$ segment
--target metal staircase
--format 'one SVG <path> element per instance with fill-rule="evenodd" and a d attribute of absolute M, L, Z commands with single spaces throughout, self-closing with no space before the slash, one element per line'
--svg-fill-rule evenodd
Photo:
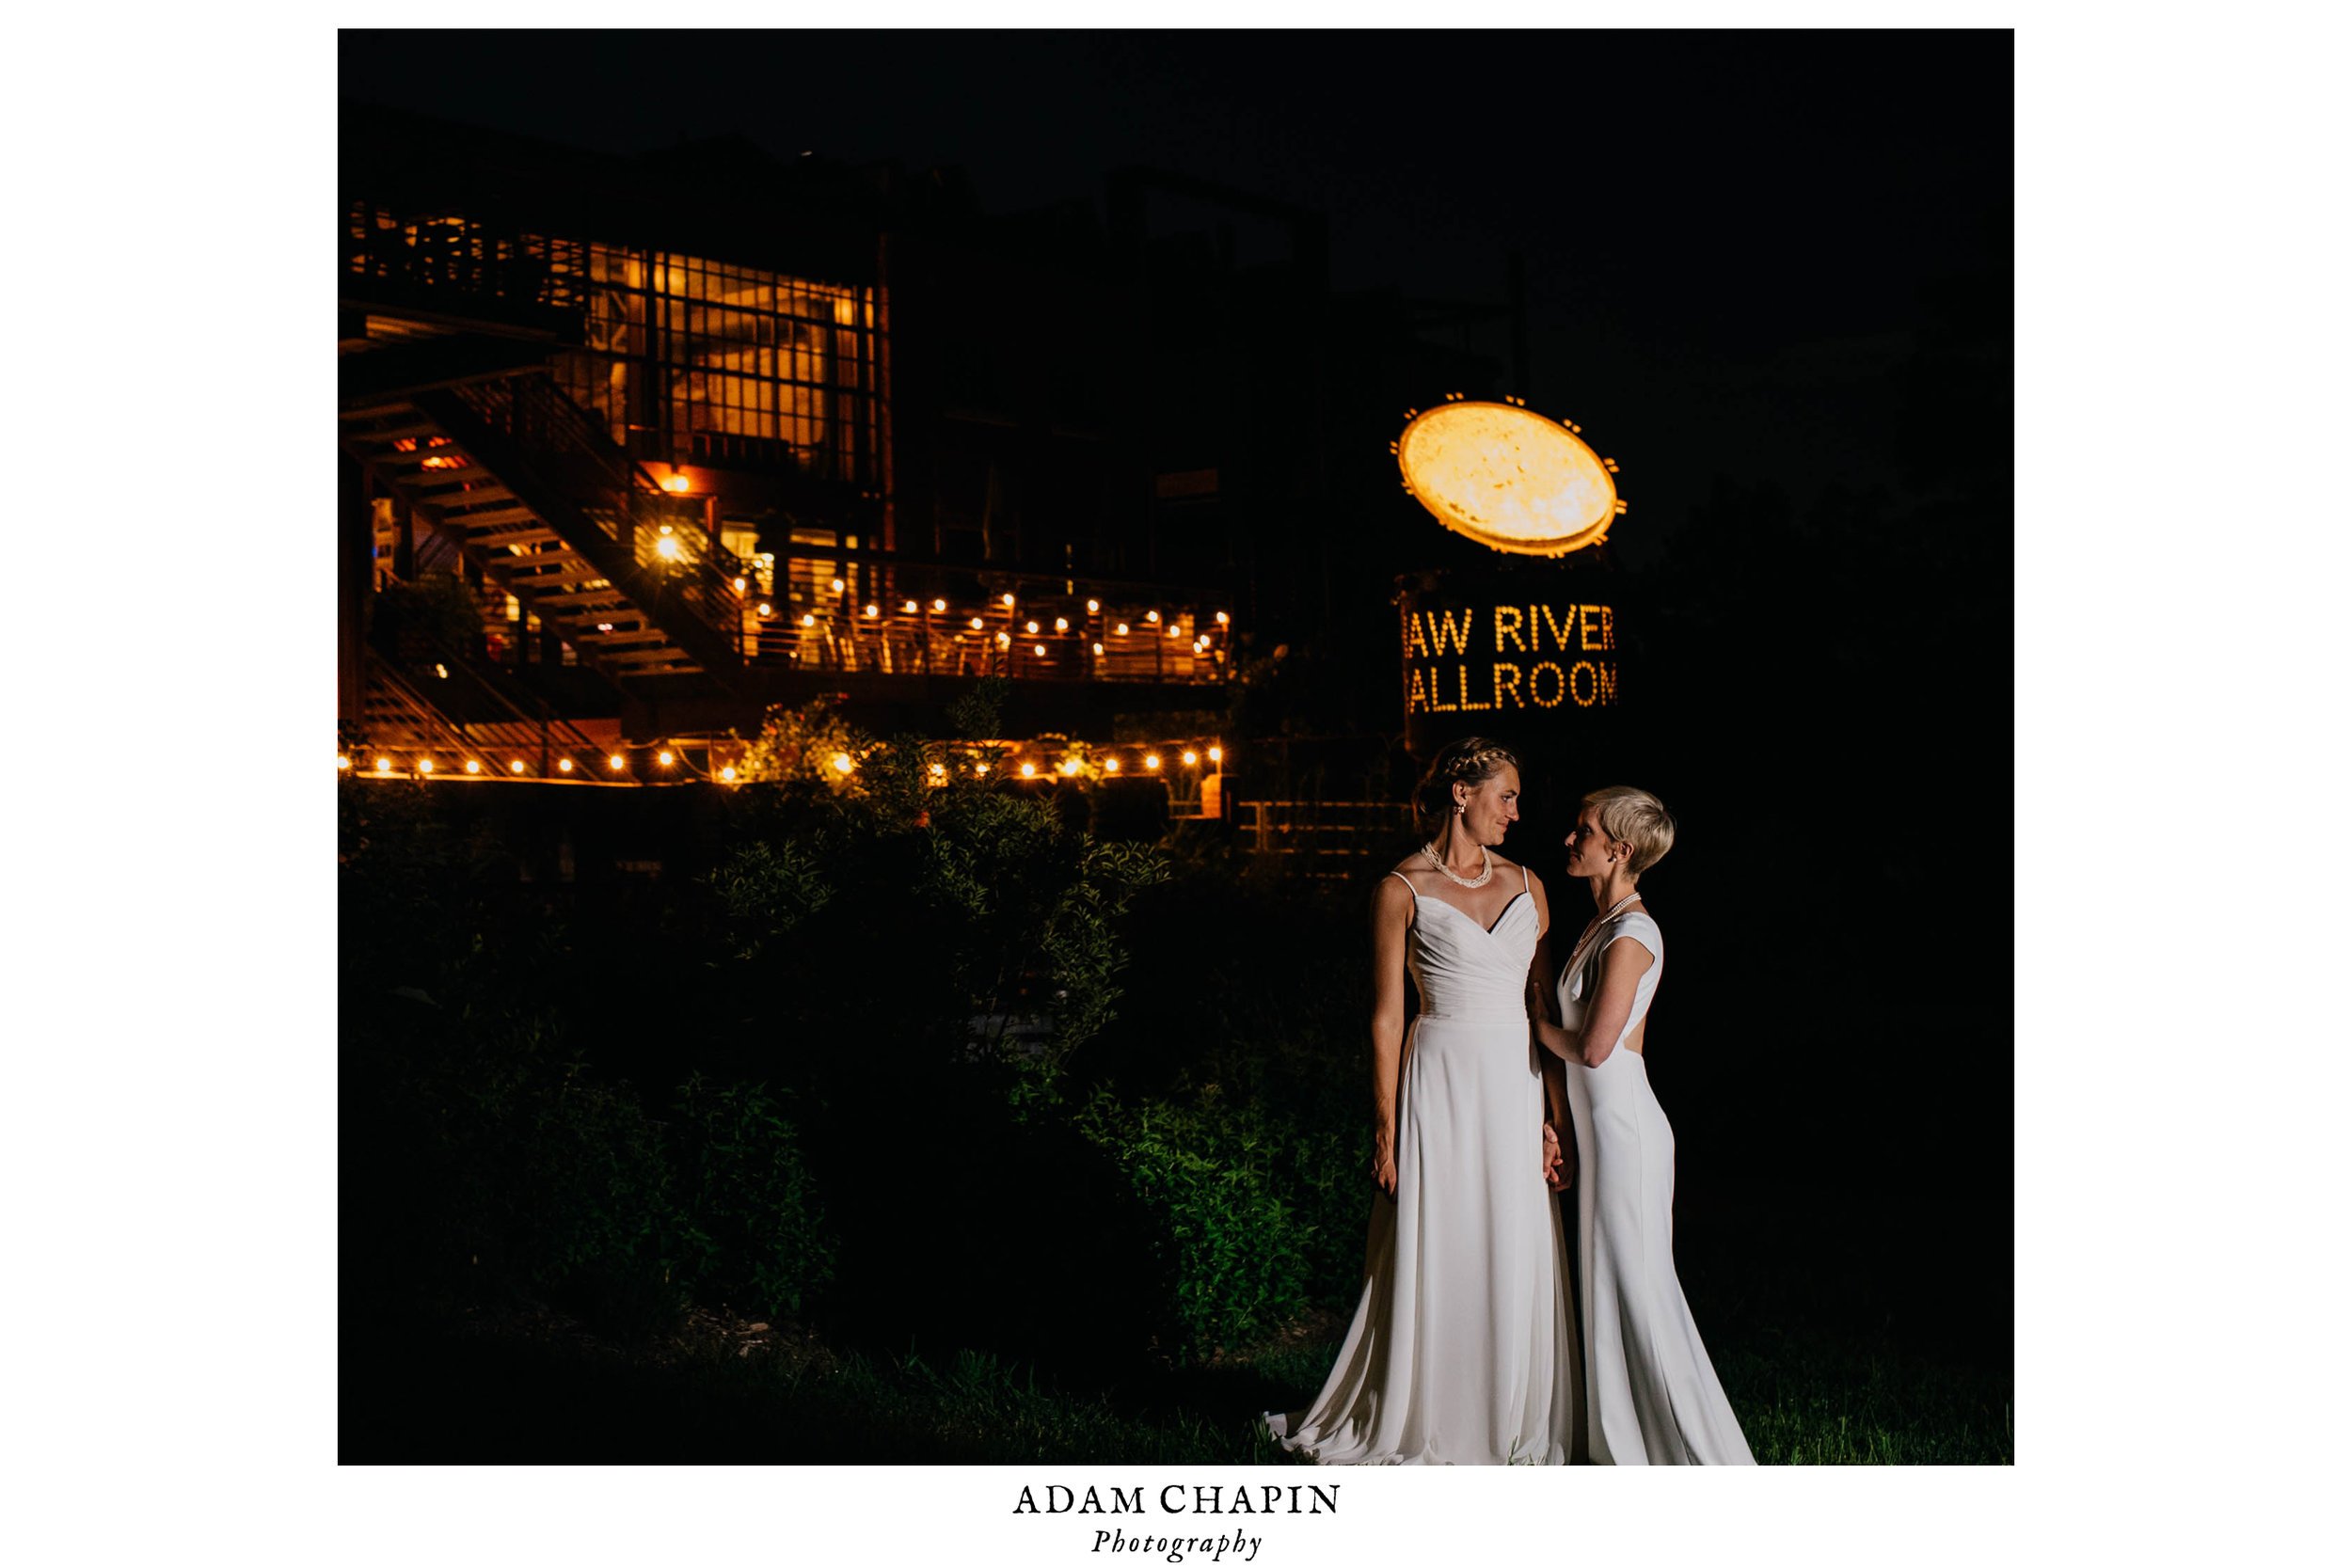
<path fill-rule="evenodd" d="M 539 369 L 516 373 L 345 396 L 338 436 L 343 450 L 484 575 L 575 650 L 581 661 L 618 683 L 701 673 L 730 686 L 742 669 L 744 565 L 708 542 L 697 512 L 671 498 Z"/>

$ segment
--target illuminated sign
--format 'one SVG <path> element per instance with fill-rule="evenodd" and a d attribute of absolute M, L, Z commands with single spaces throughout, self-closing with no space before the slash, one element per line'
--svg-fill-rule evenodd
<path fill-rule="evenodd" d="M 1579 439 L 1578 427 L 1538 415 L 1515 399 L 1501 403 L 1464 401 L 1454 394 L 1436 408 L 1409 414 L 1409 421 L 1393 446 L 1406 489 L 1445 527 L 1491 548 L 1512 554 L 1557 557 L 1603 542 L 1611 522 L 1627 510 L 1615 488 L 1616 466 Z"/>
<path fill-rule="evenodd" d="M 1528 602 L 1406 603 L 1402 626 L 1406 715 L 1613 708 L 1621 704 L 1616 609 L 1612 604 L 1563 599 Z"/>

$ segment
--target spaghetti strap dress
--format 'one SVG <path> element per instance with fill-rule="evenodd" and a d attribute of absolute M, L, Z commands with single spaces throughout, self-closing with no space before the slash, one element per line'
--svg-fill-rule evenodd
<path fill-rule="evenodd" d="M 1545 1101 L 1524 991 L 1540 926 L 1523 871 L 1523 887 L 1488 927 L 1444 900 L 1416 895 L 1406 959 L 1422 1006 L 1404 1042 L 1397 1127 L 1395 1199 L 1375 1194 L 1364 1291 L 1326 1385 L 1306 1410 L 1264 1418 L 1282 1446 L 1324 1464 L 1565 1464 L 1578 1406 L 1560 1208 L 1540 1176 Z"/>
<path fill-rule="evenodd" d="M 1598 981 L 1601 956 L 1614 941 L 1635 941 L 1654 957 L 1639 983 L 1632 1011 L 1613 1048 L 1597 1068 L 1567 1065 L 1567 1091 L 1576 1137 L 1580 1313 L 1590 1460 L 1606 1465 L 1751 1465 L 1755 1462 L 1700 1338 L 1675 1271 L 1673 1257 L 1674 1132 L 1649 1084 L 1644 1056 L 1624 1045 L 1646 1016 L 1663 966 L 1662 938 L 1654 919 L 1629 910 L 1604 919 L 1572 952 L 1558 985 L 1563 1025 L 1575 1034 Z"/>

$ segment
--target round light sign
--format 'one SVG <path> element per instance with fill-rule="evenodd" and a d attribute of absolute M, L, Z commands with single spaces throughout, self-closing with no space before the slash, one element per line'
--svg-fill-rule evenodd
<path fill-rule="evenodd" d="M 1451 401 L 1413 416 L 1395 445 L 1406 486 L 1444 526 L 1494 550 L 1554 558 L 1602 541 L 1613 519 L 1623 512 L 1611 466 L 1564 425 L 1516 404 Z"/>

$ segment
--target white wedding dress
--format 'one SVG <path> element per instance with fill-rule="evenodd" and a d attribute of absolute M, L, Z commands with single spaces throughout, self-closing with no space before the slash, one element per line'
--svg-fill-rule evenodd
<path fill-rule="evenodd" d="M 1304 1412 L 1265 1417 L 1277 1439 L 1324 1464 L 1565 1464 L 1578 1402 L 1559 1207 L 1541 1177 L 1541 1129 L 1545 1106 L 1524 993 L 1539 922 L 1524 884 L 1488 929 L 1451 903 L 1417 895 L 1406 957 L 1422 1006 L 1404 1045 L 1396 1141 L 1396 1197 L 1375 1196 L 1365 1290 L 1326 1386 Z"/>
<path fill-rule="evenodd" d="M 1662 939 L 1649 915 L 1630 911 L 1606 918 L 1582 941 L 1565 965 L 1558 990 L 1563 1024 L 1574 1035 L 1599 976 L 1601 955 L 1613 941 L 1635 940 L 1654 957 L 1640 981 L 1630 1015 L 1612 1052 L 1597 1069 L 1569 1064 L 1566 1087 L 1575 1129 L 1580 1224 L 1579 1283 L 1590 1460 L 1598 1465 L 1751 1465 L 1755 1463 L 1696 1331 L 1675 1271 L 1672 1251 L 1674 1133 L 1649 1085 L 1644 1057 L 1624 1045 L 1645 1018 L 1662 969 Z"/>

